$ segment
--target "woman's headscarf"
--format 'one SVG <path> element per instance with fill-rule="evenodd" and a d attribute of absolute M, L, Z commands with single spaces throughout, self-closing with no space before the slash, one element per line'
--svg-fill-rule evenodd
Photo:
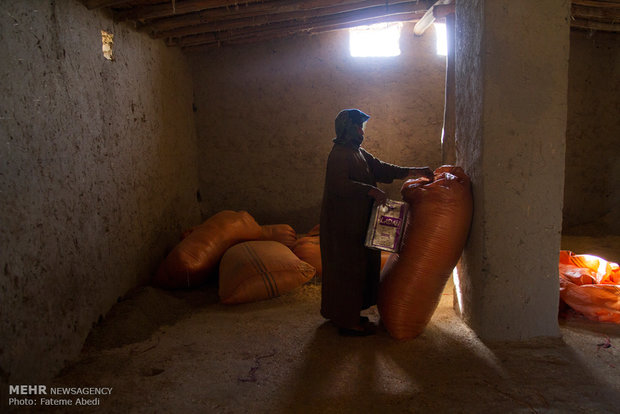
<path fill-rule="evenodd" d="M 335 128 L 336 136 L 333 140 L 334 143 L 344 145 L 349 145 L 358 148 L 361 144 L 363 140 L 363 136 L 359 131 L 357 127 L 362 127 L 363 123 L 371 117 L 358 109 L 345 109 L 338 114 L 335 120 Z"/>

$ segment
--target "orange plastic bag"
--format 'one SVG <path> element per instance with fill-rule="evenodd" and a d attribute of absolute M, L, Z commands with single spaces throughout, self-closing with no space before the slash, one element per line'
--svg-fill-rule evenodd
<path fill-rule="evenodd" d="M 238 212 L 226 210 L 216 214 L 200 225 L 193 228 L 185 237 L 168 255 L 159 267 L 152 281 L 155 286 L 168 289 L 189 288 L 197 286 L 205 282 L 212 271 L 216 269 L 221 258 L 228 248 L 239 242 L 258 239 L 262 233 L 261 228 L 251 215 L 243 210 Z"/>
<path fill-rule="evenodd" d="M 245 303 L 277 297 L 298 287 L 310 280 L 315 274 L 315 269 L 309 264 L 299 259 L 287 246 L 275 241 L 251 241 L 238 244 L 228 249 L 222 258 L 219 269 L 219 295 L 222 304 L 234 304 Z"/>
<path fill-rule="evenodd" d="M 273 225 L 261 225 L 261 235 L 259 240 L 266 240 L 277 241 L 285 245 L 290 248 L 295 244 L 297 237 L 295 230 L 291 226 L 287 224 L 277 224 Z"/>
<path fill-rule="evenodd" d="M 310 236 L 300 237 L 293 246 L 292 249 L 293 253 L 300 259 L 312 265 L 316 270 L 316 275 L 320 277 L 322 274 L 322 265 L 320 249 L 320 238 L 318 234 L 314 236 Z"/>
<path fill-rule="evenodd" d="M 401 192 L 403 198 L 410 206 L 403 242 L 400 253 L 391 255 L 382 272 L 379 289 L 378 308 L 382 322 L 392 337 L 399 339 L 411 339 L 419 335 L 428 323 L 439 302 L 444 287 L 464 248 L 471 223 L 473 204 L 469 178 L 460 167 L 444 166 L 434 171 L 434 182 L 430 183 L 424 179 L 409 180 L 404 183 Z"/>
<path fill-rule="evenodd" d="M 620 324 L 620 267 L 617 263 L 609 262 L 599 257 L 588 255 L 579 255 L 567 250 L 561 250 L 559 258 L 560 290 L 560 299 L 570 307 L 595 321 L 616 323 Z"/>
<path fill-rule="evenodd" d="M 320 225 L 318 224 L 314 226 L 305 236 L 318 236 L 320 233 Z"/>

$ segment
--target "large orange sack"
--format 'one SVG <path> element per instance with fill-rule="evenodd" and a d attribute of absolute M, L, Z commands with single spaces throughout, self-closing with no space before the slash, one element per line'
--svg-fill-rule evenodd
<path fill-rule="evenodd" d="M 272 241 L 250 241 L 237 244 L 226 251 L 221 261 L 219 269 L 219 293 L 221 304 L 237 304 L 257 301 L 277 297 L 294 289 L 309 281 L 315 274 L 314 267 L 298 258 L 289 248 L 280 242 Z"/>
<path fill-rule="evenodd" d="M 320 250 L 320 237 L 317 226 L 307 235 L 298 238 L 295 243 L 291 248 L 293 252 L 297 257 L 313 266 L 316 270 L 316 274 L 317 278 L 322 277 L 322 262 Z M 383 268 L 390 255 L 390 253 L 386 251 L 381 251 L 381 269 Z"/>
<path fill-rule="evenodd" d="M 434 180 L 431 184 L 425 179 L 407 180 L 400 189 L 404 200 L 410 205 L 403 243 L 399 254 L 392 254 L 383 269 L 379 288 L 378 307 L 382 322 L 392 337 L 399 339 L 411 339 L 419 335 L 428 323 L 439 302 L 444 287 L 464 248 L 471 223 L 473 204 L 469 178 L 460 167 L 450 166 L 443 166 L 434 171 Z"/>
<path fill-rule="evenodd" d="M 172 250 L 161 264 L 152 281 L 155 286 L 168 289 L 187 288 L 195 287 L 205 282 L 211 273 L 216 269 L 221 258 L 228 248 L 239 242 L 258 239 L 262 234 L 261 227 L 250 214 L 244 211 L 237 212 L 228 210 L 224 210 L 211 217 L 199 226 L 194 227 L 190 233 Z"/>
<path fill-rule="evenodd" d="M 287 224 L 277 224 L 273 225 L 261 225 L 261 235 L 259 240 L 272 241 L 277 241 L 285 245 L 290 248 L 296 243 L 297 237 L 295 230 L 291 226 Z"/>
<path fill-rule="evenodd" d="M 316 270 L 316 277 L 320 278 L 322 274 L 322 265 L 320 249 L 320 225 L 317 224 L 305 234 L 299 236 L 291 248 L 294 254 L 300 259 L 312 265 Z"/>
<path fill-rule="evenodd" d="M 300 259 L 312 265 L 316 270 L 316 276 L 321 277 L 322 275 L 322 265 L 320 249 L 320 237 L 318 234 L 313 236 L 306 236 L 298 238 L 292 248 L 293 253 Z"/>
<path fill-rule="evenodd" d="M 590 319 L 602 322 L 610 322 L 620 324 L 620 267 L 617 263 L 609 262 L 599 257 L 588 255 L 578 255 L 570 251 L 561 250 L 559 260 L 560 288 L 560 297 L 562 301 L 575 310 L 583 314 Z"/>

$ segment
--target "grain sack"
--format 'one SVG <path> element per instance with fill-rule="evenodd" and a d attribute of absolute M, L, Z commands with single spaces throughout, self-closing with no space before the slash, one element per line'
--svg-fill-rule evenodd
<path fill-rule="evenodd" d="M 320 237 L 318 233 L 313 236 L 306 236 L 298 238 L 292 249 L 293 253 L 300 259 L 312 265 L 316 270 L 316 277 L 322 277 L 322 262 L 320 250 Z M 381 251 L 381 269 L 383 268 L 391 253 L 386 251 Z"/>
<path fill-rule="evenodd" d="M 275 297 L 288 292 L 300 286 L 310 280 L 315 274 L 315 269 L 309 264 L 301 260 L 287 247 L 281 243 L 273 241 L 251 241 L 238 244 L 228 249 L 222 258 L 219 268 L 219 295 L 222 304 L 235 304 L 251 302 Z"/>
<path fill-rule="evenodd" d="M 429 183 L 424 179 L 407 180 L 403 185 L 401 191 L 403 198 L 410 206 L 403 243 L 400 254 L 392 254 L 383 269 L 379 288 L 378 309 L 383 323 L 392 337 L 399 339 L 410 339 L 419 335 L 426 326 L 438 304 L 446 282 L 459 259 L 467 238 L 471 222 L 473 204 L 469 178 L 460 167 L 444 166 L 434 171 L 434 182 Z"/>
<path fill-rule="evenodd" d="M 320 225 L 318 224 L 314 226 L 305 236 L 316 236 L 320 234 Z"/>
<path fill-rule="evenodd" d="M 296 241 L 297 237 L 295 230 L 289 225 L 285 224 L 278 224 L 274 225 L 261 225 L 261 236 L 258 240 L 277 241 L 291 248 Z"/>
<path fill-rule="evenodd" d="M 301 237 L 296 241 L 292 248 L 293 253 L 301 260 L 311 264 L 316 270 L 316 276 L 320 277 L 322 274 L 322 266 L 320 248 L 320 238 L 318 234 L 318 235 Z"/>
<path fill-rule="evenodd" d="M 172 250 L 161 264 L 152 281 L 153 285 L 164 288 L 170 289 L 195 287 L 205 282 L 210 274 L 217 269 L 217 265 L 222 256 L 228 248 L 239 242 L 258 239 L 261 235 L 261 228 L 251 215 L 243 210 L 238 212 L 226 210 L 216 214 L 200 225 L 193 228 L 179 244 Z"/>
<path fill-rule="evenodd" d="M 599 257 L 590 255 L 578 255 L 570 251 L 564 250 L 560 252 L 559 266 L 560 280 L 560 298 L 565 304 L 593 320 L 603 322 L 610 322 L 620 324 L 620 268 L 617 263 L 609 262 Z"/>

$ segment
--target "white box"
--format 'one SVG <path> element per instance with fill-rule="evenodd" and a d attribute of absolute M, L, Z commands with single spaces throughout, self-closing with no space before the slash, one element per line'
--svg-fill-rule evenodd
<path fill-rule="evenodd" d="M 387 199 L 383 205 L 379 205 L 375 202 L 373 206 L 372 212 L 366 236 L 365 246 L 369 248 L 397 253 L 399 252 L 404 234 L 405 227 L 407 219 L 408 205 L 406 202 Z"/>

